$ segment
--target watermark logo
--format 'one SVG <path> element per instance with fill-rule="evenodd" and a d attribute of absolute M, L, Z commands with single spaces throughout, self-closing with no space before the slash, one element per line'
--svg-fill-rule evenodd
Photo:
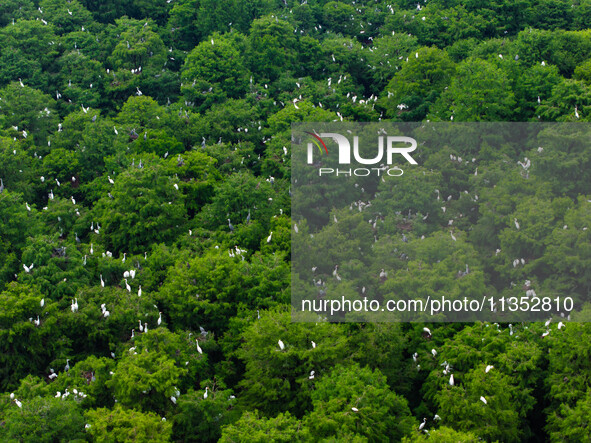
<path fill-rule="evenodd" d="M 319 168 L 319 176 L 332 174 L 349 176 L 353 175 L 366 176 L 376 171 L 379 176 L 381 171 L 388 170 L 388 175 L 399 176 L 404 172 L 399 167 L 389 168 L 392 164 L 396 155 L 400 155 L 409 163 L 413 165 L 418 164 L 410 154 L 417 149 L 417 141 L 413 138 L 405 136 L 377 136 L 377 152 L 374 157 L 368 158 L 363 157 L 360 152 L 358 136 L 353 136 L 352 146 L 349 138 L 342 134 L 333 132 L 319 133 L 303 131 L 313 137 L 311 141 L 307 143 L 307 164 L 314 165 L 314 145 L 318 148 L 321 155 L 330 153 L 323 139 L 332 139 L 338 145 L 338 165 L 352 165 L 352 157 L 357 164 L 366 166 L 377 165 L 387 165 L 381 168 L 361 168 L 341 170 L 332 168 Z"/>

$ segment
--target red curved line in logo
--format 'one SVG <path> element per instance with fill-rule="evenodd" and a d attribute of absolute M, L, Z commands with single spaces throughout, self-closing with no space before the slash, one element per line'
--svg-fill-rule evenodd
<path fill-rule="evenodd" d="M 323 147 L 324 147 L 326 154 L 328 154 L 328 151 L 326 146 L 321 138 L 315 134 L 310 132 L 304 131 L 305 132 L 310 135 L 314 136 L 315 138 L 319 140 Z"/>

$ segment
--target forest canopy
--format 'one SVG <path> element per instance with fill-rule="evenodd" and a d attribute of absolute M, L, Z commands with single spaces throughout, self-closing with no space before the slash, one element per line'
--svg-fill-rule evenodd
<path fill-rule="evenodd" d="M 362 189 L 350 202 L 375 200 L 372 209 L 350 206 L 324 208 L 325 227 L 302 223 L 298 231 L 328 255 L 316 274 L 291 274 L 291 123 L 298 122 L 455 121 L 590 122 L 591 111 L 591 0 L 454 1 L 198 0 L 39 0 L 2 0 L 0 10 L 0 441 L 79 441 L 246 441 L 439 441 L 587 441 L 591 439 L 590 324 L 559 317 L 539 323 L 368 323 L 292 322 L 290 308 L 291 283 L 314 284 L 317 278 L 351 298 L 361 291 L 346 278 L 363 275 L 365 287 L 400 293 L 460 293 L 507 296 L 533 291 L 540 295 L 589 297 L 591 286 L 591 149 L 575 138 L 555 149 L 520 146 L 466 145 L 422 153 L 420 164 L 397 182 Z M 341 284 L 337 285 L 329 250 L 368 239 L 388 276 L 381 282 L 379 268 L 365 269 L 352 259 L 340 268 Z M 326 230 L 337 231 L 343 243 L 331 244 Z M 457 277 L 466 264 L 470 276 Z M 316 203 L 321 193 L 305 196 Z"/>

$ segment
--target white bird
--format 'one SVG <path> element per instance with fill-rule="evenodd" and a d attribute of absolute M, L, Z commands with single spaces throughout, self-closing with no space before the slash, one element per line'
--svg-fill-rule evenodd
<path fill-rule="evenodd" d="M 131 288 L 127 281 L 127 279 L 123 279 L 125 280 L 126 289 L 129 291 L 127 292 L 131 292 Z"/>
<path fill-rule="evenodd" d="M 487 401 L 484 396 L 481 396 L 480 399 L 486 406 L 487 402 Z"/>
<path fill-rule="evenodd" d="M 358 409 L 354 407 L 353 407 L 350 409 L 354 412 L 358 412 Z"/>
<path fill-rule="evenodd" d="M 27 202 L 25 204 L 26 206 L 26 208 L 30 213 L 31 209 Z"/>
<path fill-rule="evenodd" d="M 580 116 L 581 115 L 579 115 L 577 106 L 575 106 L 575 116 L 578 120 Z"/>
<path fill-rule="evenodd" d="M 198 340 L 197 338 L 196 340 L 196 344 L 198 353 L 201 354 L 202 354 L 202 350 L 199 345 Z"/>
<path fill-rule="evenodd" d="M 452 231 L 451 233 L 451 237 L 453 241 L 456 241 L 457 240 Z"/>
<path fill-rule="evenodd" d="M 44 299 L 45 298 L 42 298 L 40 302 L 40 307 L 44 307 L 44 302 L 45 304 Z"/>
<path fill-rule="evenodd" d="M 205 394 L 204 392 L 203 398 L 206 399 L 208 398 L 208 387 L 205 388 Z"/>
<path fill-rule="evenodd" d="M 423 421 L 420 425 L 418 429 L 419 431 L 423 429 L 426 424 L 427 420 L 425 417 Z"/>
<path fill-rule="evenodd" d="M 431 336 L 431 332 L 429 328 L 425 327 L 423 328 L 423 332 L 425 332 Z"/>
<path fill-rule="evenodd" d="M 160 326 L 161 322 L 162 322 L 161 313 L 160 311 L 159 313 L 159 317 L 157 321 L 157 325 Z"/>
<path fill-rule="evenodd" d="M 117 136 L 118 134 L 118 132 L 115 126 L 113 126 L 114 131 Z"/>
<path fill-rule="evenodd" d="M 14 399 L 15 404 L 20 408 L 22 408 L 22 404 L 18 399 Z"/>
<path fill-rule="evenodd" d="M 434 421 L 441 420 L 441 417 L 437 414 L 435 414 L 435 416 L 433 418 Z"/>
<path fill-rule="evenodd" d="M 564 326 L 563 322 L 559 322 L 557 326 L 557 327 L 559 330 L 563 328 L 561 327 L 565 327 Z"/>
<path fill-rule="evenodd" d="M 278 344 L 281 350 L 284 350 L 284 346 L 285 347 L 283 342 L 281 341 L 283 340 L 278 340 Z"/>
<path fill-rule="evenodd" d="M 311 341 L 312 347 L 313 348 L 317 347 L 316 346 L 316 343 L 313 341 Z"/>
<path fill-rule="evenodd" d="M 514 222 L 516 229 L 520 230 L 518 229 L 520 229 L 520 224 L 518 222 L 516 218 L 514 218 Z"/>
<path fill-rule="evenodd" d="M 494 366 L 492 365 L 487 365 L 486 370 L 485 368 L 485 373 L 488 373 L 490 370 L 494 368 Z"/>
<path fill-rule="evenodd" d="M 108 180 L 110 184 L 114 184 L 114 180 L 110 178 L 112 177 L 108 176 Z"/>
<path fill-rule="evenodd" d="M 71 16 L 72 16 L 72 12 L 68 9 L 67 10 L 68 14 Z"/>
<path fill-rule="evenodd" d="M 138 297 L 141 297 L 142 293 L 141 285 L 139 285 L 138 293 Z"/>
<path fill-rule="evenodd" d="M 101 287 L 105 287 L 105 283 L 102 277 L 102 273 L 100 276 L 100 281 Z"/>
<path fill-rule="evenodd" d="M 174 183 L 176 184 L 173 184 L 174 188 L 178 191 L 179 189 L 178 184 Z"/>
<path fill-rule="evenodd" d="M 34 265 L 32 262 L 31 265 L 27 267 L 24 263 L 23 266 L 23 267 L 26 273 L 28 273 L 33 269 Z"/>
<path fill-rule="evenodd" d="M 272 238 L 273 231 L 271 231 L 269 236 L 267 238 L 267 243 L 271 243 L 270 242 Z"/>
<path fill-rule="evenodd" d="M 434 358 L 435 356 L 436 358 L 437 352 L 435 349 L 432 349 L 431 352 Z"/>
<path fill-rule="evenodd" d="M 453 374 L 450 375 L 449 384 L 450 386 L 454 386 L 455 383 Z"/>

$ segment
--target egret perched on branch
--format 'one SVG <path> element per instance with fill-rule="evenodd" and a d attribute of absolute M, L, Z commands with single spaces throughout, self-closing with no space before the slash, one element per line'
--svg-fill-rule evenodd
<path fill-rule="evenodd" d="M 425 417 L 423 421 L 420 425 L 418 429 L 419 431 L 423 429 L 426 424 L 427 420 Z"/>

